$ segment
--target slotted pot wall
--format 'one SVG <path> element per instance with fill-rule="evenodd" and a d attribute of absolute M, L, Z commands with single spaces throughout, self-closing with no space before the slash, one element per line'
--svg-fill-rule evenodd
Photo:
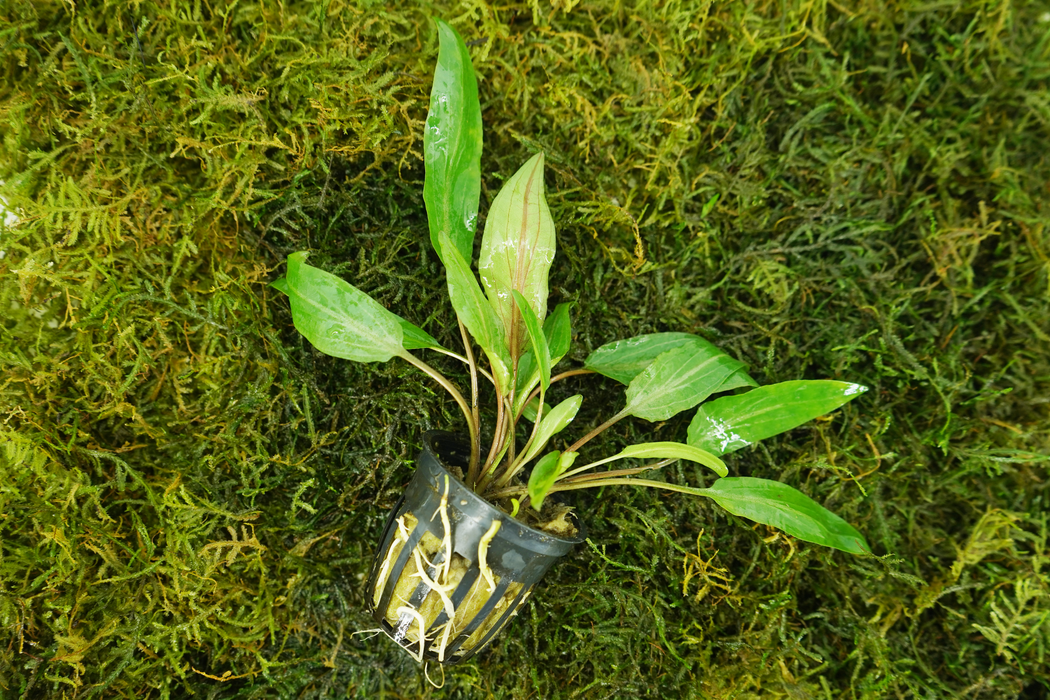
<path fill-rule="evenodd" d="M 482 499 L 445 468 L 466 466 L 470 449 L 453 434 L 433 430 L 426 434 L 414 476 L 387 521 L 368 582 L 367 598 L 374 618 L 386 634 L 417 658 L 453 664 L 471 657 L 490 643 L 530 595 L 551 565 L 585 537 L 579 522 L 577 537 L 566 540 L 528 527 Z"/>

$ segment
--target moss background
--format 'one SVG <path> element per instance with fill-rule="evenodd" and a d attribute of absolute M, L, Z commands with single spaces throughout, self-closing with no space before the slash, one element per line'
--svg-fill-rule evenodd
<path fill-rule="evenodd" d="M 955 698 L 1047 698 L 1050 609 L 1047 467 L 1050 462 L 1050 13 L 1044 2 L 577 0 L 422 2 L 67 2 L 3 0 L 0 5 L 0 192 L 18 221 L 0 228 L 0 689 L 2 698 Z M 829 377 L 861 382 L 873 390 L 833 415 L 729 457 L 732 472 L 786 480 L 836 511 L 865 532 L 878 557 L 861 558 L 807 545 L 728 515 L 709 502 L 626 488 L 573 496 L 589 525 L 590 541 L 561 563 L 490 653 L 446 672 L 443 689 L 432 689 L 409 656 L 370 630 L 362 585 L 384 517 L 409 477 L 423 430 L 461 426 L 454 402 L 403 363 L 355 365 L 318 354 L 293 330 L 286 300 L 267 288 L 289 251 L 312 250 L 311 262 L 341 275 L 450 345 L 457 340 L 422 208 L 421 140 L 436 46 L 433 14 L 447 18 L 472 43 L 486 127 L 482 213 L 505 177 L 538 148 L 547 152 L 547 184 L 561 249 L 552 276 L 552 301 L 575 301 L 573 363 L 605 341 L 651 331 L 695 331 L 749 363 L 760 382 Z M 590 392 L 575 426 L 582 431 L 620 407 L 621 388 L 589 376 L 561 389 Z M 688 414 L 658 425 L 632 420 L 611 429 L 594 451 L 611 452 L 635 437 L 684 440 Z M 702 485 L 703 468 L 677 465 L 667 477 Z M 462 382 L 458 367 L 432 360 Z"/>

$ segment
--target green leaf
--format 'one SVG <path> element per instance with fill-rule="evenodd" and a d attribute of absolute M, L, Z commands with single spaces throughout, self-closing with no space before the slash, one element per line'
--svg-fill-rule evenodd
<path fill-rule="evenodd" d="M 548 412 L 545 412 L 536 431 L 536 435 L 528 451 L 520 460 L 520 464 L 525 464 L 536 456 L 544 448 L 551 437 L 565 428 L 575 417 L 581 405 L 583 399 L 582 395 L 574 395 L 560 403 Z"/>
<path fill-rule="evenodd" d="M 559 459 L 558 466 L 558 473 L 559 475 L 563 473 L 573 465 L 579 454 L 578 452 L 567 452 L 562 453 Z"/>
<path fill-rule="evenodd" d="M 699 491 L 712 498 L 730 513 L 778 528 L 799 539 L 856 554 L 870 553 L 870 548 L 862 535 L 844 520 L 794 488 L 780 482 L 750 477 L 728 477 L 718 480 L 710 487 Z"/>
<path fill-rule="evenodd" d="M 704 404 L 693 419 L 688 430 L 688 443 L 716 454 L 727 454 L 758 441 L 789 430 L 837 408 L 867 391 L 866 387 L 853 383 L 825 380 L 803 380 L 786 382 L 761 387 L 740 395 L 725 397 Z"/>
<path fill-rule="evenodd" d="M 435 339 L 419 327 L 404 319 L 399 317 L 403 333 L 402 343 L 405 350 L 424 349 L 444 349 Z"/>
<path fill-rule="evenodd" d="M 569 350 L 571 341 L 571 325 L 569 313 L 572 303 L 562 303 L 557 306 L 552 314 L 544 321 L 543 328 L 551 357 L 551 365 L 553 369 Z M 539 370 L 536 366 L 532 352 L 526 352 L 519 358 L 518 369 L 518 380 L 514 411 L 519 411 L 522 402 L 527 398 L 540 380 Z"/>
<path fill-rule="evenodd" d="M 535 466 L 530 476 L 527 489 L 530 497 L 530 503 L 535 510 L 539 511 L 550 489 L 554 484 L 559 473 L 560 459 L 560 452 L 554 451 L 543 456 Z"/>
<path fill-rule="evenodd" d="M 716 193 L 704 204 L 701 210 L 700 216 L 702 219 L 706 218 L 711 211 L 715 206 L 719 200 L 720 195 Z"/>
<path fill-rule="evenodd" d="M 388 361 L 391 357 L 403 354 L 401 319 L 381 306 L 367 295 L 338 277 L 305 263 L 307 252 L 297 252 L 288 257 L 287 287 L 295 326 L 318 350 L 333 356 L 360 362 Z"/>
<path fill-rule="evenodd" d="M 486 300 L 470 268 L 480 189 L 481 119 L 476 82 L 468 51 L 461 37 L 444 21 L 436 20 L 440 45 L 424 139 L 424 156 L 426 172 L 424 192 L 432 243 L 446 269 L 449 295 L 458 316 L 489 359 L 498 391 L 502 394 L 508 393 L 510 381 L 510 358 L 506 350 L 507 340 L 503 325 Z"/>
<path fill-rule="evenodd" d="M 627 447 L 618 454 L 615 458 L 644 458 L 667 459 L 682 459 L 700 463 L 716 472 L 719 476 L 724 477 L 729 473 L 723 461 L 716 456 L 702 449 L 680 443 L 668 442 L 654 442 L 632 445 Z"/>
<path fill-rule="evenodd" d="M 532 506 L 537 511 L 541 509 L 543 502 L 559 476 L 572 466 L 579 453 L 575 452 L 568 452 L 560 453 L 556 451 L 543 456 L 531 473 L 528 485 L 528 490 Z"/>
<path fill-rule="evenodd" d="M 512 297 L 512 291 L 520 291 L 541 321 L 546 315 L 548 291 L 548 272 L 555 255 L 556 245 L 554 224 L 544 194 L 542 151 L 530 159 L 507 181 L 494 199 L 487 215 L 479 259 L 479 272 L 489 300 L 508 332 L 508 347 L 512 357 L 519 357 L 525 343 L 525 328 Z"/>
<path fill-rule="evenodd" d="M 287 278 L 283 276 L 271 282 L 268 286 L 274 289 L 287 295 L 289 294 L 288 287 Z"/>
<path fill-rule="evenodd" d="M 538 360 L 538 365 L 542 389 L 545 393 L 549 387 L 551 378 L 551 357 L 545 334 L 535 313 L 523 295 L 518 290 L 513 290 L 513 296 L 523 320 L 531 343 L 533 357 Z"/>
<path fill-rule="evenodd" d="M 681 411 L 695 407 L 719 388 L 734 373 L 745 365 L 718 350 L 713 354 L 707 345 L 690 343 L 662 353 L 643 371 L 632 380 L 626 392 L 627 403 L 624 412 L 651 421 L 665 420 Z"/>
<path fill-rule="evenodd" d="M 757 387 L 759 383 L 752 378 L 741 368 L 729 376 L 713 393 L 721 393 L 744 387 Z"/>
<path fill-rule="evenodd" d="M 562 303 L 557 306 L 552 314 L 545 319 L 543 326 L 545 335 L 549 348 L 552 361 L 552 366 L 557 364 L 568 352 L 571 344 L 571 326 L 570 311 L 573 303 Z"/>
<path fill-rule="evenodd" d="M 507 349 L 504 327 L 482 292 L 468 264 L 444 232 L 440 232 L 440 239 L 449 245 L 444 246 L 443 259 L 445 264 L 449 296 L 457 315 L 484 351 L 490 362 L 498 392 L 502 395 L 508 394 L 511 376 L 511 362 Z"/>
<path fill-rule="evenodd" d="M 424 150 L 425 172 L 424 195 L 432 244 L 444 262 L 439 232 L 445 232 L 462 257 L 469 262 L 472 256 L 480 192 L 480 159 L 482 151 L 482 121 L 476 80 L 469 53 L 463 40 L 454 29 L 440 19 L 435 19 L 439 37 L 439 51 L 424 134 Z"/>
<path fill-rule="evenodd" d="M 643 335 L 606 344 L 593 351 L 585 361 L 585 367 L 627 385 L 665 352 L 685 346 L 689 346 L 705 350 L 709 355 L 726 354 L 713 344 L 698 336 L 686 333 L 669 332 Z M 733 375 L 741 382 L 717 390 L 724 391 L 744 385 L 758 386 L 742 369 Z"/>
<path fill-rule="evenodd" d="M 529 421 L 534 423 L 538 415 L 539 405 L 539 398 L 535 396 L 522 410 L 522 416 Z M 549 404 L 543 403 L 543 414 L 546 415 L 550 413 L 551 408 Z"/>

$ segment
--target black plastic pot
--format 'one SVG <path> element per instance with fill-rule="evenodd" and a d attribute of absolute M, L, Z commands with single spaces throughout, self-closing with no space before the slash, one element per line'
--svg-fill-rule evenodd
<path fill-rule="evenodd" d="M 449 664 L 468 659 L 490 643 L 525 601 L 551 565 L 585 538 L 582 526 L 577 522 L 577 537 L 570 539 L 557 537 L 526 526 L 478 496 L 445 467 L 466 467 L 470 453 L 466 445 L 450 433 L 434 431 L 426 433 L 413 480 L 388 518 L 369 579 L 367 597 L 373 616 L 387 635 L 417 658 Z"/>

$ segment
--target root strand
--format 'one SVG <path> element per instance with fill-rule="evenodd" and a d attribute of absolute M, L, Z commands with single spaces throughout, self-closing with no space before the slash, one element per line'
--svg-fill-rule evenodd
<path fill-rule="evenodd" d="M 486 560 L 488 548 L 501 526 L 501 520 L 495 519 L 492 523 L 489 529 L 481 539 L 478 548 L 478 554 L 479 566 L 481 574 L 488 584 L 490 594 L 495 590 L 496 585 L 492 571 L 488 566 Z"/>

